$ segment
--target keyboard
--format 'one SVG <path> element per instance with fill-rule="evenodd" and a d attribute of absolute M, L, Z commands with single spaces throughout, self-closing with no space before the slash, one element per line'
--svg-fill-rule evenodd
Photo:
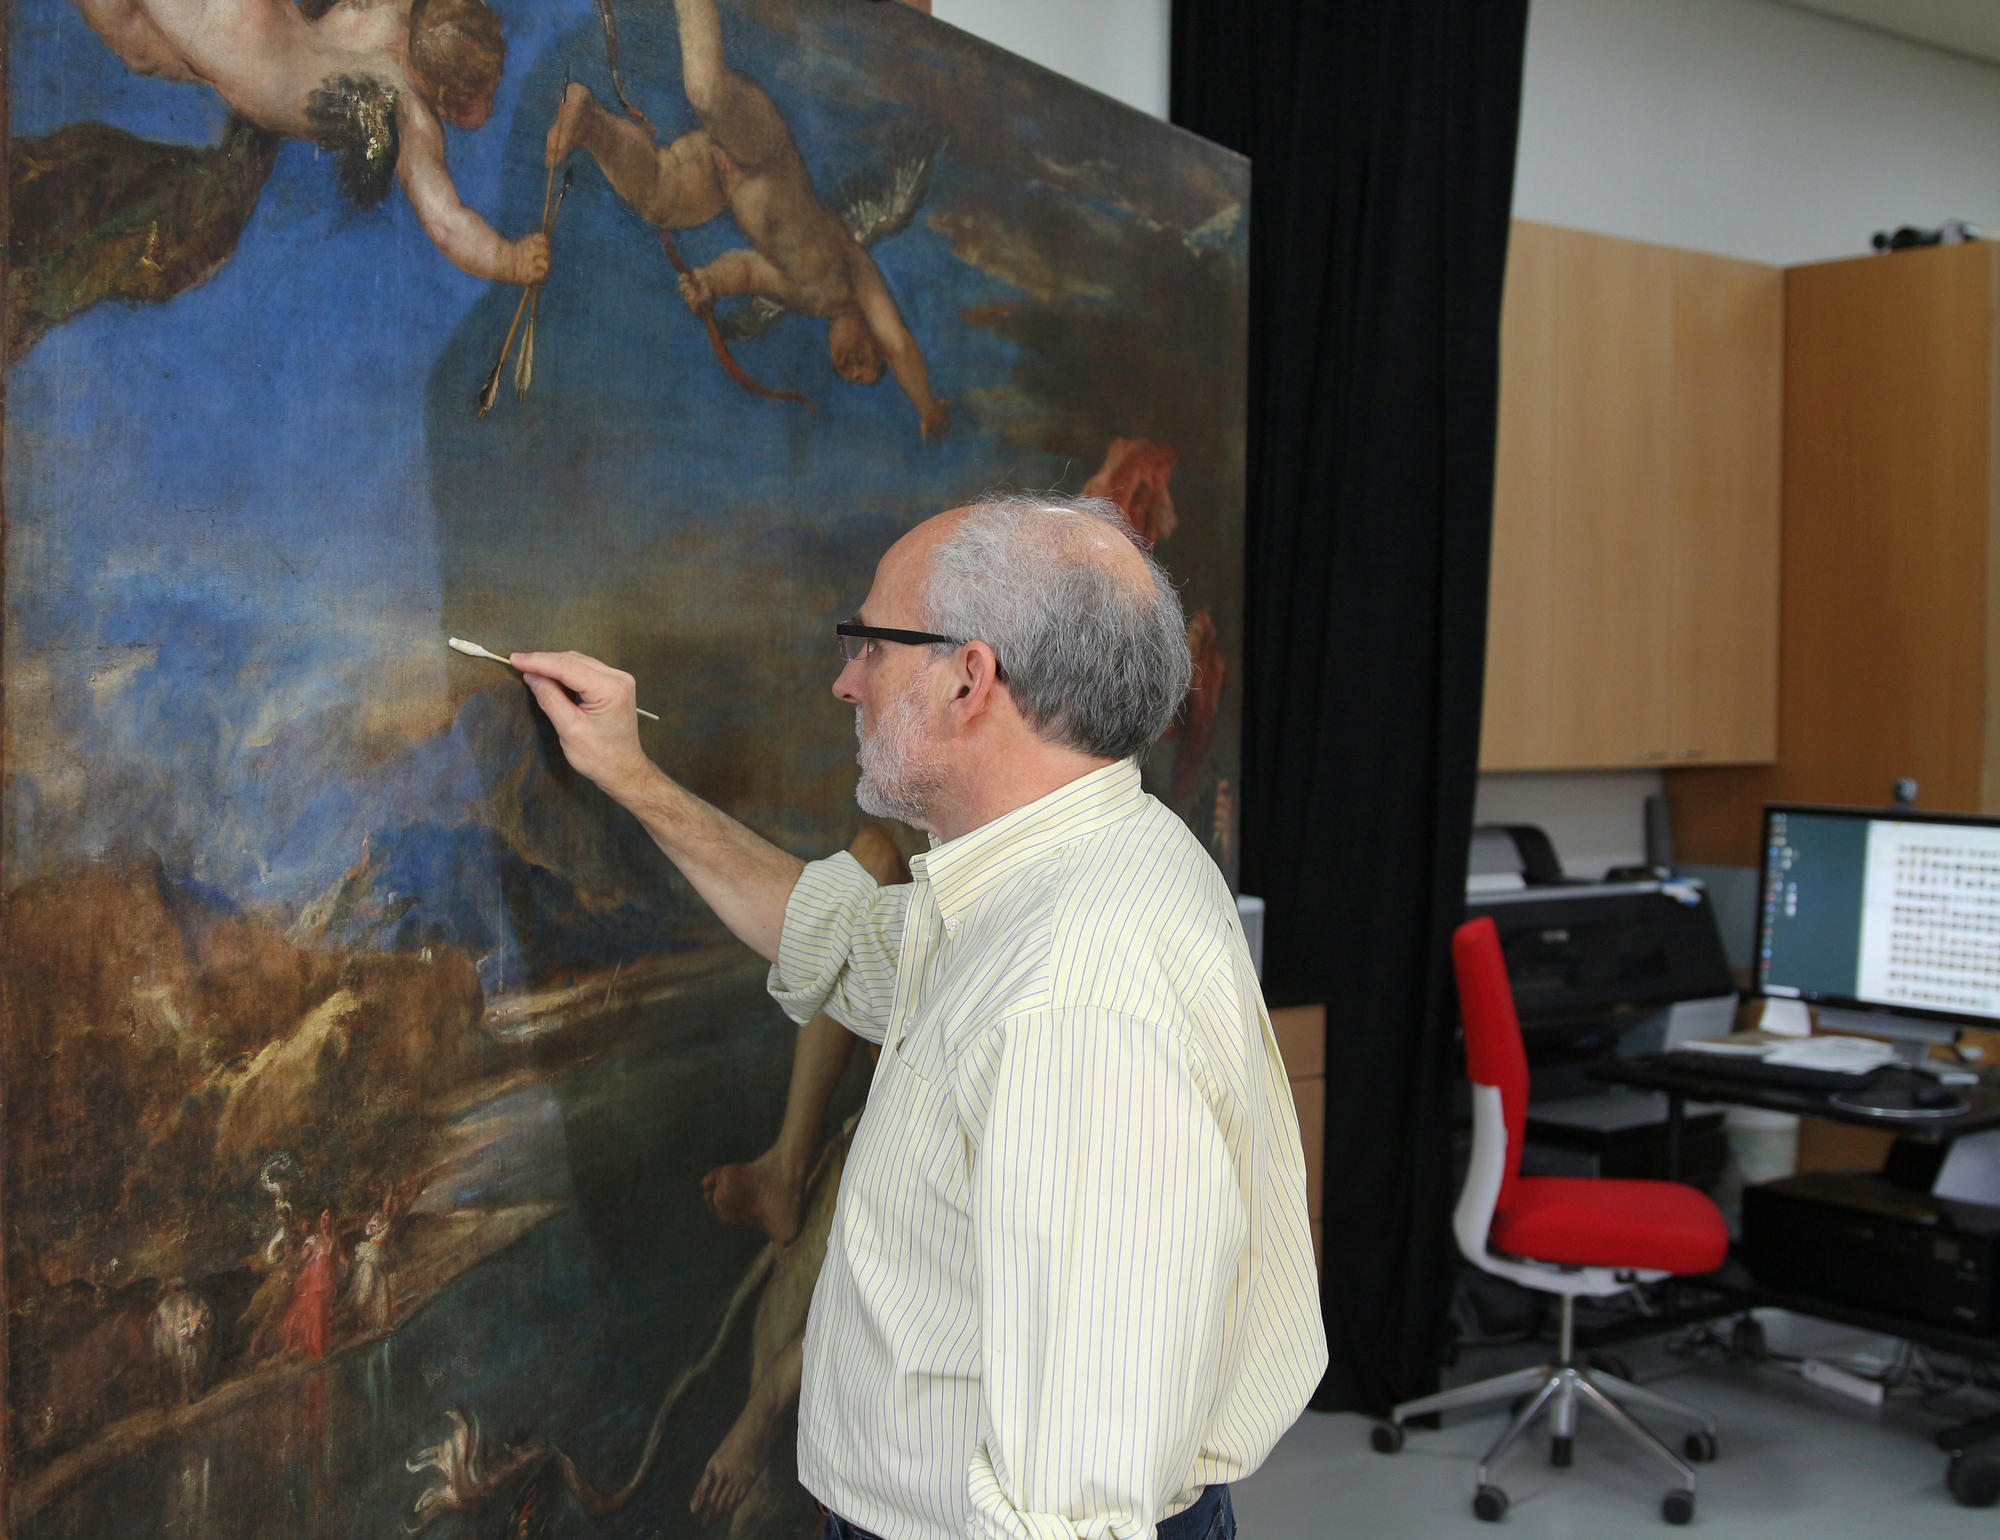
<path fill-rule="evenodd" d="M 1886 1064 L 1861 1073 L 1770 1064 L 1754 1057 L 1692 1051 L 1667 1052 L 1661 1061 L 1678 1071 L 1744 1083 L 1814 1091 L 1852 1091 L 1898 1074 L 1898 1067 Z"/>

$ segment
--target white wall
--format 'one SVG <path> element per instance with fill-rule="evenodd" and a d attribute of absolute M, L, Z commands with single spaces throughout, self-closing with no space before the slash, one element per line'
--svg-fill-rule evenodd
<path fill-rule="evenodd" d="M 1961 218 L 2000 230 L 2000 68 L 1762 0 L 1531 0 L 1514 209 L 1523 218 L 1785 265 L 1861 254 L 1875 230 Z M 1573 873 L 1588 876 L 1643 857 L 1643 797 L 1661 787 L 1657 773 L 1492 776 L 1480 781 L 1478 820 L 1540 822 Z"/>
<path fill-rule="evenodd" d="M 1168 115 L 1169 0 L 933 0 L 933 16 L 1157 117 Z"/>
<path fill-rule="evenodd" d="M 1961 218 L 2000 229 L 2000 69 L 1836 20 L 1758 0 L 1532 0 L 1514 206 L 1520 217 L 1784 265 L 1860 254 L 1876 229 Z"/>

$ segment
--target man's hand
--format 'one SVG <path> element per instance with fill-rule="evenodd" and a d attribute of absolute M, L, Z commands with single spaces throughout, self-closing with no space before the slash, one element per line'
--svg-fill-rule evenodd
<path fill-rule="evenodd" d="M 634 677 L 580 653 L 559 653 L 514 653 L 509 660 L 521 671 L 536 700 L 555 727 L 568 763 L 612 798 L 629 808 L 635 796 L 659 774 L 639 745 Z"/>
<path fill-rule="evenodd" d="M 570 653 L 513 653 L 508 660 L 520 671 L 555 728 L 568 763 L 633 815 L 731 931 L 768 961 L 776 961 L 787 903 L 805 864 L 674 782 L 647 757 L 639 745 L 633 677 L 587 656 Z"/>
<path fill-rule="evenodd" d="M 502 258 L 502 281 L 522 285 L 542 283 L 547 277 L 550 267 L 550 245 L 548 235 L 537 231 L 507 245 Z"/>

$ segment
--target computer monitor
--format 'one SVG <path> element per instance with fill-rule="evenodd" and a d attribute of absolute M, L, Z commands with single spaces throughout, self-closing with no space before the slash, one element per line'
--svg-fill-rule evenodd
<path fill-rule="evenodd" d="M 1822 1022 L 1905 1039 L 1949 1043 L 1963 1026 L 2000 1027 L 2000 818 L 1773 803 L 1766 807 L 1753 965 L 1753 986 L 1759 995 L 1800 999 L 1821 1008 Z"/>

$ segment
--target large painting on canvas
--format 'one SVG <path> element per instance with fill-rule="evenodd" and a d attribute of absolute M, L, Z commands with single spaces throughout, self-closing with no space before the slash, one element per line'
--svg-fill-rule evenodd
<path fill-rule="evenodd" d="M 835 1045 L 809 1066 L 753 965 L 627 820 L 568 772 L 515 678 L 444 643 L 585 649 L 636 674 L 656 756 L 691 785 L 802 855 L 857 842 L 886 877 L 917 842 L 856 812 L 853 721 L 831 695 L 834 625 L 862 600 L 878 552 L 916 520 L 989 487 L 1087 489 L 1112 497 L 1184 585 L 1199 679 L 1147 780 L 1234 870 L 1248 169 L 1238 160 L 892 3 L 830 0 L 14 0 L 8 49 L 10 242 L 6 280 L 3 993 L 6 1533 L 14 1537 L 803 1534 L 818 1522 L 790 1471 L 796 1343 L 868 1058 Z"/>

